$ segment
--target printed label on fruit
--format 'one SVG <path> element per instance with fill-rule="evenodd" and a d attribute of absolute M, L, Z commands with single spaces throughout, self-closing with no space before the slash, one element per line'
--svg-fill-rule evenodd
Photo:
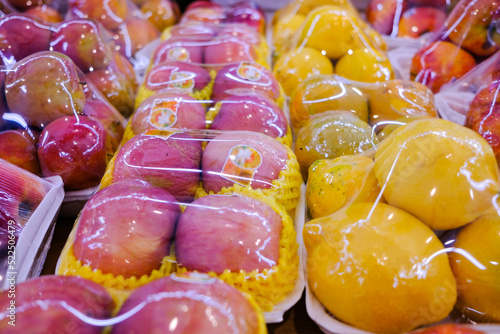
<path fill-rule="evenodd" d="M 261 69 L 257 66 L 253 64 L 245 63 L 241 63 L 238 68 L 237 71 L 238 76 L 243 79 L 252 81 L 256 81 L 260 80 L 262 76 Z"/>
<path fill-rule="evenodd" d="M 179 89 L 188 92 L 192 92 L 195 84 L 194 77 L 195 79 L 195 75 L 193 72 L 183 71 L 179 71 L 177 72 L 172 72 L 170 75 L 170 82 L 168 86 L 168 88 Z"/>
<path fill-rule="evenodd" d="M 175 47 L 173 48 L 168 50 L 167 55 L 168 60 L 175 61 L 181 61 L 186 62 L 190 60 L 190 54 L 188 50 L 182 47 Z"/>
<path fill-rule="evenodd" d="M 175 100 L 155 100 L 152 105 L 150 114 L 149 119 L 149 123 L 154 127 L 161 130 L 166 129 L 172 127 L 176 123 L 177 119 L 177 112 L 179 101 Z"/>
<path fill-rule="evenodd" d="M 237 145 L 232 148 L 222 170 L 221 175 L 224 178 L 243 186 L 250 185 L 257 169 L 262 163 L 262 156 L 255 148 L 245 145 Z"/>

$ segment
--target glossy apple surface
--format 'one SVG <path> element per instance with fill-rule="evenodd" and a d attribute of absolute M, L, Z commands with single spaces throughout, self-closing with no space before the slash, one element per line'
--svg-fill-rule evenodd
<path fill-rule="evenodd" d="M 34 17 L 35 17 L 46 22 L 50 24 L 53 24 L 58 23 L 63 21 L 63 17 L 61 15 L 56 9 L 45 4 L 42 5 L 33 7 L 32 7 L 25 11 L 24 14 Z"/>
<path fill-rule="evenodd" d="M 77 17 L 88 18 L 101 22 L 106 29 L 112 30 L 116 28 L 125 21 L 128 11 L 127 0 L 70 0 L 68 2 L 69 9 L 68 9 L 71 14 Z"/>
<path fill-rule="evenodd" d="M 41 171 L 37 153 L 37 143 L 34 139 L 29 137 L 29 135 L 26 131 L 18 130 L 8 130 L 0 133 L 0 158 L 8 161 L 36 175 L 41 175 Z"/>
<path fill-rule="evenodd" d="M 211 65 L 217 70 L 230 63 L 241 62 L 255 62 L 257 58 L 257 55 L 252 45 L 245 41 L 237 38 L 229 37 L 231 38 L 217 38 L 212 40 L 204 49 L 204 63 Z"/>
<path fill-rule="evenodd" d="M 114 183 L 96 193 L 86 204 L 80 214 L 73 249 L 75 255 L 83 264 L 95 269 L 100 269 L 105 273 L 110 273 L 116 276 L 121 274 L 125 277 L 148 275 L 151 271 L 160 267 L 162 259 L 169 254 L 175 226 L 180 210 L 179 206 L 171 195 L 161 188 L 155 187 L 144 181 L 133 179 Z"/>
<path fill-rule="evenodd" d="M 197 63 L 203 63 L 203 43 L 197 42 L 198 41 L 185 40 L 178 38 L 172 38 L 162 42 L 157 48 L 153 57 L 153 65 L 156 65 L 162 62 L 167 61 L 177 61 Z"/>
<path fill-rule="evenodd" d="M 367 20 L 380 34 L 391 35 L 395 27 L 397 28 L 400 17 L 409 7 L 408 0 L 371 0 L 366 9 Z"/>
<path fill-rule="evenodd" d="M 226 18 L 223 22 L 234 23 L 240 23 L 245 25 L 251 27 L 260 33 L 264 32 L 265 25 L 265 21 L 264 14 L 258 9 L 249 5 L 249 3 L 242 2 L 234 6 L 228 13 Z"/>
<path fill-rule="evenodd" d="M 122 139 L 124 132 L 125 119 L 110 103 L 105 100 L 97 99 L 87 99 L 83 111 L 84 115 L 99 121 L 104 126 L 111 144 L 112 153 L 117 149 Z"/>
<path fill-rule="evenodd" d="M 122 24 L 116 29 L 117 37 L 115 42 L 119 47 L 122 54 L 129 58 L 133 57 L 137 51 L 141 50 L 146 45 L 150 43 L 160 36 L 160 31 L 149 21 L 141 17 L 131 16 Z"/>
<path fill-rule="evenodd" d="M 431 32 L 435 32 L 442 28 L 443 25 L 446 20 L 446 14 L 444 10 L 433 7 L 413 7 L 403 13 L 398 26 L 398 36 L 405 37 L 416 38 L 424 34 Z"/>
<path fill-rule="evenodd" d="M 156 65 L 146 74 L 145 83 L 146 88 L 155 91 L 174 89 L 185 91 L 187 94 L 195 90 L 200 90 L 206 87 L 210 83 L 212 79 L 208 71 L 202 67 L 194 64 L 177 61 L 166 61 Z"/>
<path fill-rule="evenodd" d="M 180 11 L 179 7 L 175 1 L 165 0 L 147 0 L 140 7 L 141 11 L 156 28 L 161 32 L 168 27 L 173 26 L 178 20 L 180 16 Z"/>

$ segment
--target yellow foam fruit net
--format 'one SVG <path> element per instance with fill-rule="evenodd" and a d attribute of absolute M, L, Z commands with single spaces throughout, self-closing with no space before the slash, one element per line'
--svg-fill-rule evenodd
<path fill-rule="evenodd" d="M 296 241 L 296 233 L 292 219 L 283 206 L 276 202 L 273 198 L 266 195 L 261 192 L 242 187 L 235 187 L 231 193 L 241 194 L 248 197 L 255 199 L 268 205 L 282 217 L 282 228 L 280 236 L 280 247 L 278 264 L 269 269 L 258 271 L 246 272 L 242 270 L 237 272 L 226 270 L 219 274 L 212 272 L 207 272 L 208 275 L 219 278 L 225 282 L 234 286 L 240 290 L 253 296 L 260 307 L 263 311 L 271 311 L 275 305 L 285 298 L 293 289 L 299 274 L 299 268 L 298 245 Z M 178 264 L 176 267 L 178 272 L 187 272 L 187 269 Z"/>

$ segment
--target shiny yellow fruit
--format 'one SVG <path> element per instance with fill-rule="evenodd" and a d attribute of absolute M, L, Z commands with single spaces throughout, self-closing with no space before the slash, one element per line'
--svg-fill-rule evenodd
<path fill-rule="evenodd" d="M 281 84 L 286 94 L 290 96 L 296 88 L 300 82 L 307 78 L 307 77 L 319 74 L 333 74 L 333 66 L 328 58 L 315 49 L 307 47 L 303 47 L 289 52 L 281 56 L 277 61 L 274 67 L 273 73 L 276 78 Z"/>
<path fill-rule="evenodd" d="M 428 116 L 409 116 L 405 117 L 399 118 L 397 119 L 392 121 L 388 121 L 384 122 L 386 123 L 382 130 L 380 130 L 377 134 L 378 140 L 381 141 L 388 137 L 391 134 L 397 129 L 400 127 L 413 121 L 427 118 L 431 118 Z M 377 131 L 377 125 L 373 128 Z"/>
<path fill-rule="evenodd" d="M 362 49 L 356 49 L 342 57 L 337 63 L 335 67 L 335 72 L 336 74 L 351 80 L 370 83 L 387 81 L 393 79 L 394 75 L 392 67 L 388 58 L 382 55 L 378 52 L 367 48 Z"/>
<path fill-rule="evenodd" d="M 275 25 L 273 31 L 273 41 L 275 52 L 279 54 L 283 48 L 291 39 L 294 34 L 299 28 L 305 20 L 305 16 L 298 14 L 286 16 L 278 20 Z"/>
<path fill-rule="evenodd" d="M 500 217 L 497 213 L 482 216 L 470 224 L 461 229 L 456 239 L 454 246 L 456 250 L 450 254 L 450 263 L 457 282 L 458 290 L 458 299 L 457 308 L 474 321 L 481 322 L 500 322 Z"/>
<path fill-rule="evenodd" d="M 373 171 L 374 161 L 367 157 L 356 155 L 347 155 L 332 160 L 328 159 L 318 160 L 311 165 L 309 169 L 308 178 L 306 189 L 306 202 L 310 213 L 313 218 L 323 217 L 333 213 L 346 206 L 359 202 L 372 202 L 376 201 L 380 191 L 377 180 Z"/>
<path fill-rule="evenodd" d="M 433 229 L 444 230 L 456 228 L 471 222 L 492 208 L 494 200 L 498 197 L 500 176 L 497 163 L 491 148 L 485 140 L 474 131 L 449 121 L 435 118 L 428 118 L 411 122 L 399 128 L 378 145 L 375 160 L 374 170 L 385 198 L 390 205 L 400 208 L 412 214 Z"/>
<path fill-rule="evenodd" d="M 344 110 L 352 112 L 362 120 L 368 123 L 368 113 L 369 115 L 367 96 L 357 88 L 349 84 L 341 78 L 335 75 L 318 75 L 307 78 L 300 83 L 291 97 L 290 104 L 290 115 L 291 123 L 295 131 L 298 131 L 301 127 L 305 125 L 312 115 L 318 114 L 326 111 L 337 110 Z"/>
<path fill-rule="evenodd" d="M 389 334 L 394 333 L 403 333 L 419 326 L 437 322 L 448 316 L 456 301 L 456 284 L 443 246 L 435 234 L 424 224 L 406 212 L 382 203 L 356 203 L 329 216 L 309 221 L 305 226 L 303 232 L 304 243 L 308 253 L 307 268 L 309 286 L 324 307 L 341 321 L 370 332 Z"/>

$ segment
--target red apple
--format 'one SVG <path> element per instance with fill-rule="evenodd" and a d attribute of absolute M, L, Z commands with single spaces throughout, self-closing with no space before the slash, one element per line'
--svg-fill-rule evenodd
<path fill-rule="evenodd" d="M 145 87 L 153 91 L 169 90 L 176 89 L 190 94 L 193 90 L 201 90 L 207 86 L 211 82 L 212 78 L 207 70 L 200 66 L 189 63 L 174 61 L 165 61 L 151 68 L 146 75 L 145 82 Z"/>
<path fill-rule="evenodd" d="M 451 5 L 451 4 L 453 0 L 409 0 L 410 5 L 415 6 L 421 6 L 441 8 L 445 8 Z"/>
<path fill-rule="evenodd" d="M 151 130 L 167 130 L 171 128 L 186 129 L 206 129 L 205 110 L 201 102 L 188 95 L 173 91 L 171 92 L 167 91 L 155 94 L 142 102 L 132 116 L 130 125 L 134 134 L 141 134 Z"/>
<path fill-rule="evenodd" d="M 192 2 L 186 7 L 185 12 L 196 9 L 197 8 L 213 8 L 217 10 L 223 10 L 223 8 L 220 4 L 205 0 L 197 0 Z"/>
<path fill-rule="evenodd" d="M 201 143 L 186 135 L 176 134 L 166 138 L 148 135 L 137 135 L 124 144 L 116 156 L 113 172 L 113 181 L 118 181 L 126 179 L 139 179 L 147 181 L 153 185 L 164 189 L 174 196 L 179 202 L 191 202 L 199 183 L 200 175 L 200 165 L 202 152 Z"/>
<path fill-rule="evenodd" d="M 118 148 L 123 137 L 124 131 L 125 118 L 107 101 L 104 99 L 87 99 L 83 111 L 84 115 L 99 121 L 104 127 L 107 133 L 108 138 L 110 141 L 111 147 L 109 153 L 113 154 Z"/>
<path fill-rule="evenodd" d="M 72 116 L 62 117 L 48 124 L 43 130 L 40 136 L 38 154 L 43 176 L 61 175 L 66 189 L 70 190 L 77 189 L 83 189 L 97 185 L 100 181 L 105 171 L 107 163 L 106 131 L 100 122 L 85 116 L 81 115 L 79 116 Z"/>
<path fill-rule="evenodd" d="M 125 117 L 130 116 L 134 110 L 135 102 L 135 92 L 124 74 L 118 72 L 114 67 L 109 66 L 105 69 L 89 72 L 85 75 L 85 79 L 93 83 L 97 88 L 118 111 Z"/>
<path fill-rule="evenodd" d="M 188 269 L 203 272 L 208 272 L 212 271 L 219 274 L 228 269 L 233 272 L 270 269 L 278 263 L 279 255 L 279 244 L 281 229 L 281 217 L 268 205 L 257 200 L 243 196 L 235 195 L 209 195 L 196 200 L 187 207 L 181 216 L 178 223 L 175 236 L 175 250 L 177 259 L 180 265 Z"/>
<path fill-rule="evenodd" d="M 25 14 L 10 14 L 0 18 L 0 49 L 4 62 L 11 65 L 34 53 L 49 50 L 49 43 L 51 36 L 51 27 L 47 24 L 36 18 Z"/>
<path fill-rule="evenodd" d="M 160 32 L 152 23 L 145 19 L 140 17 L 131 16 L 116 29 L 117 38 L 114 39 L 120 51 L 125 57 L 132 58 L 135 54 L 135 53 L 160 36 Z"/>
<path fill-rule="evenodd" d="M 39 6 L 52 2 L 49 0 L 33 0 L 35 1 L 29 0 L 7 0 L 7 2 L 18 10 L 20 11 L 24 11 L 35 6 Z"/>
<path fill-rule="evenodd" d="M 250 185 L 255 189 L 259 188 L 264 189 L 272 187 L 272 182 L 279 177 L 279 172 L 285 169 L 288 156 L 286 148 L 276 140 L 260 133 L 245 131 L 230 131 L 217 136 L 210 141 L 206 147 L 202 157 L 203 185 L 205 191 L 217 193 L 224 187 L 231 187 L 235 184 Z"/>
<path fill-rule="evenodd" d="M 208 41 L 212 39 L 216 36 L 217 32 L 216 26 L 207 24 L 191 25 L 188 24 L 182 25 L 179 24 L 170 28 L 170 33 L 172 38 L 179 39 L 194 41 L 194 40 L 199 41 Z"/>
<path fill-rule="evenodd" d="M 204 43 L 195 41 L 188 40 L 177 38 L 172 38 L 162 42 L 157 48 L 153 56 L 153 65 L 156 65 L 162 62 L 167 61 L 177 61 L 197 63 L 203 63 L 203 47 Z"/>
<path fill-rule="evenodd" d="M 500 3 L 495 0 L 461 0 L 450 13 L 446 22 L 447 35 L 452 42 L 460 46 L 464 49 L 477 56 L 485 57 L 491 55 L 500 49 L 500 31 L 497 32 L 496 23 L 500 18 Z"/>
<path fill-rule="evenodd" d="M 132 88 L 133 92 L 137 92 L 138 87 L 138 83 L 135 70 L 133 64 L 123 55 L 117 51 L 113 51 L 113 60 L 110 65 L 110 67 L 123 74 L 126 78 Z"/>
<path fill-rule="evenodd" d="M 212 65 L 217 70 L 230 63 L 243 62 L 255 62 L 257 55 L 252 45 L 245 41 L 237 38 L 233 38 L 214 38 L 204 49 L 204 60 L 205 64 Z"/>
<path fill-rule="evenodd" d="M 161 278 L 136 289 L 125 302 L 118 315 L 132 314 L 119 323 L 113 326 L 111 334 L 134 333 L 198 333 L 209 334 L 232 333 L 258 333 L 257 313 L 255 309 L 243 295 L 236 288 L 217 279 L 199 273 L 187 273 L 183 274 L 173 274 L 168 277 Z M 134 314 L 129 313 L 134 309 L 138 309 Z"/>
<path fill-rule="evenodd" d="M 220 5 L 216 6 L 199 6 L 185 11 L 180 21 L 181 24 L 189 23 L 190 24 L 201 22 L 217 24 L 221 23 L 226 19 L 226 14 L 224 10 Z"/>
<path fill-rule="evenodd" d="M 36 175 L 41 175 L 40 165 L 38 159 L 36 142 L 30 137 L 26 131 L 16 130 L 7 130 L 9 131 L 0 132 L 0 158 L 8 161 Z"/>
<path fill-rule="evenodd" d="M 275 102 L 263 95 L 244 95 L 230 97 L 222 101 L 220 109 L 213 121 L 210 128 L 214 130 L 243 130 L 259 132 L 274 138 L 282 137 L 286 136 L 288 128 L 288 123 L 285 115 L 281 109 L 277 106 Z"/>
<path fill-rule="evenodd" d="M 217 35 L 218 38 L 234 38 L 243 40 L 248 43 L 254 46 L 260 45 L 261 41 L 261 35 L 254 29 L 248 26 L 241 24 L 233 23 L 235 24 L 225 24 L 221 26 Z"/>
<path fill-rule="evenodd" d="M 435 32 L 441 29 L 446 19 L 446 14 L 443 10 L 433 7 L 414 7 L 404 12 L 399 22 L 398 31 L 398 36 L 405 37 L 416 38 L 428 32 Z"/>
<path fill-rule="evenodd" d="M 263 13 L 257 8 L 253 7 L 247 2 L 242 2 L 235 5 L 228 13 L 226 18 L 223 22 L 232 23 L 241 23 L 252 28 L 256 31 L 260 33 L 264 33 L 265 25 L 265 18 Z"/>
<path fill-rule="evenodd" d="M 441 324 L 423 328 L 416 330 L 411 332 L 411 334 L 487 334 L 484 332 L 474 328 L 470 325 L 456 324 Z"/>
<path fill-rule="evenodd" d="M 444 41 L 437 41 L 423 47 L 415 54 L 412 60 L 410 75 L 412 80 L 419 82 L 429 87 L 435 94 L 439 91 L 442 85 L 451 81 L 459 78 L 476 66 L 476 62 L 473 56 L 466 51 L 457 46 L 452 43 Z"/>
<path fill-rule="evenodd" d="M 33 7 L 32 7 L 25 11 L 24 14 L 34 17 L 36 17 L 41 20 L 50 24 L 53 24 L 58 23 L 63 21 L 63 17 L 61 15 L 56 9 L 45 4 L 42 5 Z"/>
<path fill-rule="evenodd" d="M 97 334 L 102 332 L 103 327 L 95 326 L 92 322 L 78 316 L 77 312 L 92 319 L 103 320 L 110 318 L 115 306 L 113 300 L 105 288 L 98 284 L 80 277 L 48 275 L 22 282 L 15 287 L 15 299 L 11 298 L 12 292 L 5 289 L 0 296 L 0 332 L 7 334 L 22 333 L 64 333 L 75 330 L 81 334 Z M 15 318 L 15 327 L 8 323 Z M 11 302 L 15 300 L 13 313 Z"/>
<path fill-rule="evenodd" d="M 165 0 L 147 0 L 140 7 L 141 11 L 148 19 L 160 32 L 167 28 L 176 24 L 180 16 L 180 9 L 175 1 Z"/>
<path fill-rule="evenodd" d="M 73 245 L 74 255 L 84 264 L 96 269 L 100 269 L 105 273 L 110 273 L 116 276 L 122 275 L 126 278 L 134 276 L 139 277 L 150 274 L 154 269 L 161 267 L 162 259 L 170 253 L 170 245 L 173 239 L 175 225 L 181 209 L 173 197 L 167 191 L 136 179 L 131 179 L 115 183 L 101 190 L 91 197 L 82 210 L 79 217 L 75 239 Z"/>
<path fill-rule="evenodd" d="M 51 51 L 45 51 L 30 55 L 17 63 L 7 74 L 5 84 L 5 91 L 7 103 L 10 111 L 20 114 L 29 124 L 41 128 L 57 118 L 69 115 L 81 114 L 85 100 L 85 96 L 80 82 L 77 68 L 70 58 L 60 53 Z"/>
<path fill-rule="evenodd" d="M 224 100 L 235 94 L 243 94 L 249 91 L 265 95 L 274 100 L 280 96 L 279 84 L 273 74 L 267 69 L 261 65 L 244 62 L 229 64 L 219 70 L 214 81 L 212 98 L 216 101 Z"/>
<path fill-rule="evenodd" d="M 50 46 L 53 50 L 64 54 L 71 58 L 76 65 L 85 73 L 91 71 L 104 69 L 108 66 L 112 59 L 111 50 L 103 39 L 100 33 L 103 27 L 90 20 L 84 19 L 73 19 L 61 23 L 55 29 L 52 35 Z"/>
<path fill-rule="evenodd" d="M 82 18 L 88 18 L 101 22 L 106 29 L 112 30 L 116 28 L 124 22 L 128 11 L 127 2 L 126 0 L 69 0 L 68 2 L 70 15 Z"/>
<path fill-rule="evenodd" d="M 409 7 L 408 0 L 371 0 L 366 9 L 366 14 L 367 20 L 373 27 L 376 30 L 381 34 L 390 35 L 395 31 L 397 34 L 397 29 L 398 23 L 402 15 Z"/>

